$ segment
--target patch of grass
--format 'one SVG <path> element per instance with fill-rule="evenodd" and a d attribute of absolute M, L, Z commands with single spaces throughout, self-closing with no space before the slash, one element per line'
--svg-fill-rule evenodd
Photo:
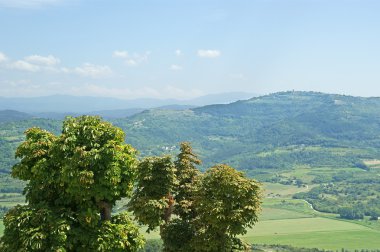
<path fill-rule="evenodd" d="M 364 249 L 376 249 L 380 248 L 380 239 L 378 239 L 380 233 L 372 230 L 352 230 L 345 231 L 340 231 L 311 232 L 293 234 L 275 235 L 270 235 L 258 236 L 254 235 L 245 237 L 245 240 L 252 243 L 263 244 L 276 244 L 289 245 L 297 247 L 317 248 L 321 249 L 338 250 L 343 248 L 348 249 L 351 251 L 357 249 L 357 250 Z"/>
<path fill-rule="evenodd" d="M 314 232 L 348 231 L 357 230 L 372 230 L 368 228 L 363 226 L 348 222 L 342 221 L 319 217 L 313 218 L 304 218 L 292 219 L 270 220 L 258 222 L 254 228 L 249 230 L 247 234 L 256 235 L 254 236 L 273 235 L 297 234 L 301 233 Z"/>
<path fill-rule="evenodd" d="M 259 221 L 271 220 L 290 219 L 309 218 L 313 216 L 308 214 L 292 211 L 283 209 L 273 208 L 263 208 L 261 215 L 259 217 Z"/>
<path fill-rule="evenodd" d="M 285 219 L 261 221 L 252 229 L 251 228 L 243 238 L 248 242 L 258 244 L 277 244 L 290 245 L 298 247 L 303 247 L 325 249 L 339 249 L 343 248 L 350 249 L 373 249 L 380 248 L 380 240 L 378 239 L 380 232 L 355 223 L 325 218 L 317 217 L 315 218 Z"/>

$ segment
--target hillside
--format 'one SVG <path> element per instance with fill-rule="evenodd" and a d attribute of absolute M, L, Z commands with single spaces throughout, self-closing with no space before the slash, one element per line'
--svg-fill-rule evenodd
<path fill-rule="evenodd" d="M 362 160 L 380 158 L 380 99 L 355 97 L 309 92 L 283 92 L 223 105 L 212 105 L 183 111 L 149 110 L 126 119 L 115 120 L 115 124 L 123 128 L 127 134 L 127 141 L 135 146 L 145 154 L 153 154 L 157 146 L 165 150 L 181 141 L 191 141 L 204 157 L 205 163 L 223 162 L 230 163 L 242 170 L 252 170 L 256 168 L 289 169 L 297 165 L 320 166 L 361 166 Z"/>
<path fill-rule="evenodd" d="M 8 122 L 15 121 L 26 120 L 32 118 L 33 116 L 26 113 L 21 112 L 12 110 L 0 110 L 0 123 L 3 122 Z"/>

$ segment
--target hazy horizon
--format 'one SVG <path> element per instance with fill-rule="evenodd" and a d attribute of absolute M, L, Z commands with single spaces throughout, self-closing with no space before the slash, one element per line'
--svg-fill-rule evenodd
<path fill-rule="evenodd" d="M 380 74 L 377 68 L 380 64 L 379 36 L 380 18 L 378 13 L 380 2 L 373 0 L 322 0 L 318 1 L 286 0 L 218 1 L 214 0 L 164 1 L 112 1 L 56 0 L 0 0 L 0 26 L 2 38 L 0 44 L 0 97 L 35 97 L 59 94 L 65 95 L 120 98 L 125 99 L 152 98 L 186 100 L 210 94 L 234 92 L 244 92 L 264 95 L 281 91 L 295 90 L 310 91 L 368 97 L 380 97 Z"/>

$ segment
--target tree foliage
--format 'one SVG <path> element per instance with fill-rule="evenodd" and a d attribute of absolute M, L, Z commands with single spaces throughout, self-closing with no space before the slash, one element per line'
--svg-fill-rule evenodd
<path fill-rule="evenodd" d="M 175 212 L 178 216 L 184 220 L 189 220 L 193 218 L 195 214 L 193 205 L 194 197 L 196 186 L 195 186 L 199 177 L 200 173 L 196 166 L 201 164 L 201 161 L 196 154 L 194 154 L 191 146 L 189 142 L 184 142 L 180 144 L 180 152 L 177 157 L 177 159 L 174 163 L 176 168 L 176 176 L 178 181 L 178 185 L 176 189 L 175 199 L 176 203 Z"/>
<path fill-rule="evenodd" d="M 135 156 L 135 151 L 131 146 L 124 144 L 124 134 L 122 130 L 113 126 L 97 117 L 83 116 L 76 118 L 67 118 L 63 124 L 62 134 L 58 136 L 38 128 L 32 128 L 26 131 L 26 141 L 21 144 L 16 151 L 16 156 L 22 160 L 13 167 L 12 176 L 28 182 L 25 190 L 26 198 L 28 205 L 18 206 L 7 214 L 4 219 L 5 230 L 4 235 L 1 239 L 0 247 L 2 251 L 134 251 L 143 244 L 143 239 L 138 230 L 128 216 L 124 214 L 111 216 L 112 207 L 117 200 L 131 195 L 136 174 L 137 160 Z"/>
<path fill-rule="evenodd" d="M 226 165 L 217 165 L 208 170 L 205 174 L 201 174 L 195 165 L 202 163 L 193 152 L 189 143 L 181 143 L 180 152 L 173 163 L 169 157 L 153 157 L 147 158 L 140 164 L 137 187 L 130 203 L 130 207 L 139 222 L 148 226 L 148 230 L 152 230 L 159 225 L 164 251 L 230 251 L 234 249 L 245 249 L 245 244 L 237 236 L 245 233 L 247 227 L 251 227 L 257 222 L 261 196 L 259 183 L 244 176 L 244 174 Z M 171 214 L 175 214 L 172 219 Z"/>
<path fill-rule="evenodd" d="M 243 173 L 239 172 L 227 165 L 216 165 L 208 170 L 203 176 L 196 193 L 195 202 L 195 209 L 197 214 L 196 225 L 198 233 L 194 248 L 197 250 L 216 251 L 230 251 L 233 249 L 238 249 L 244 247 L 244 243 L 236 237 L 246 233 L 246 228 L 251 227 L 258 221 L 258 214 L 260 207 L 261 194 L 259 184 L 255 181 L 245 177 Z"/>
<path fill-rule="evenodd" d="M 136 218 L 141 224 L 148 226 L 148 231 L 152 231 L 158 226 L 160 226 L 169 221 L 173 206 L 173 201 L 172 192 L 176 183 L 175 168 L 169 156 L 165 156 L 163 157 L 149 157 L 144 159 L 139 166 L 138 180 L 135 192 L 129 204 L 130 209 L 133 211 Z"/>

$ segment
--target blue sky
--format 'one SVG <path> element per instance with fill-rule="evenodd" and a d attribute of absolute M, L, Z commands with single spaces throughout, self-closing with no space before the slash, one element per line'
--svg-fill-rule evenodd
<path fill-rule="evenodd" d="M 0 0 L 0 96 L 35 96 L 62 94 L 115 97 L 129 99 L 145 97 L 186 99 L 210 93 L 239 91 L 263 94 L 287 90 L 308 90 L 362 96 L 380 96 L 380 1 L 371 0 L 180 0 L 122 1 L 78 0 Z"/>

